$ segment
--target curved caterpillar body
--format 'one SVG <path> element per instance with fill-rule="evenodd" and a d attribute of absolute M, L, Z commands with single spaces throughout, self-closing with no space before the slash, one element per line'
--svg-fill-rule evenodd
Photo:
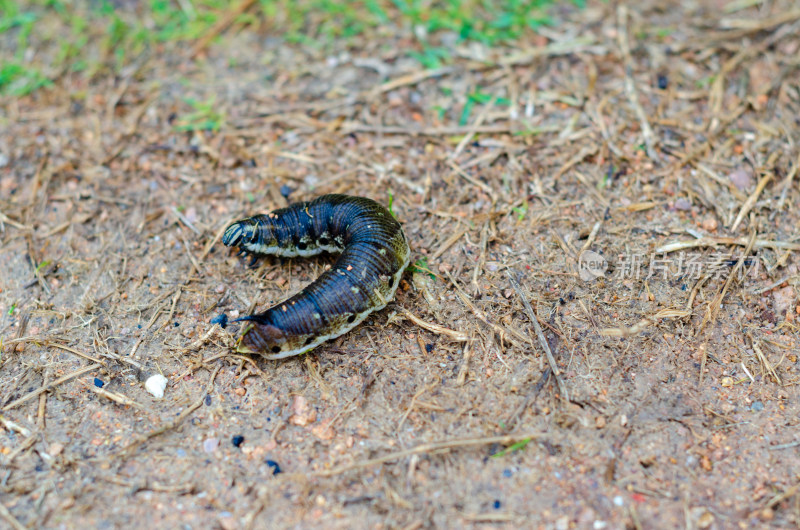
<path fill-rule="evenodd" d="M 309 202 L 296 203 L 266 215 L 258 215 L 235 222 L 226 229 L 221 242 L 227 246 L 237 246 L 245 253 L 255 255 L 310 256 L 325 252 L 342 253 L 333 266 L 299 293 L 264 312 L 239 319 L 252 322 L 252 328 L 245 332 L 242 341 L 245 351 L 260 353 L 271 360 L 305 353 L 327 340 L 340 336 L 359 324 L 371 313 L 381 309 L 392 300 L 404 270 L 409 265 L 410 249 L 400 224 L 387 209 L 371 199 L 337 194 L 320 196 Z"/>

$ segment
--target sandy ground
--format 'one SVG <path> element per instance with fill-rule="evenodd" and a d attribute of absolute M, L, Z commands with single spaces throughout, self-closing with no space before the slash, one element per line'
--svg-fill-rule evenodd
<path fill-rule="evenodd" d="M 557 23 L 526 46 L 511 50 L 461 46 L 442 70 L 424 70 L 403 51 L 413 44 L 399 31 L 322 51 L 290 46 L 255 32 L 231 31 L 196 61 L 156 50 L 127 75 L 93 80 L 70 76 L 32 96 L 2 100 L 0 191 L 0 422 L 0 516 L 9 527 L 310 528 L 786 528 L 800 525 L 798 345 L 798 150 L 800 14 L 788 0 L 721 14 L 722 2 L 624 6 L 596 3 L 557 11 Z M 275 362 L 232 354 L 238 323 L 222 329 L 210 320 L 269 307 L 313 280 L 331 260 L 265 259 L 251 269 L 218 241 L 230 220 L 287 205 L 281 186 L 291 188 L 290 202 L 332 192 L 366 195 L 388 205 L 403 223 L 417 265 L 405 275 L 395 302 L 351 332 L 306 356 Z M 184 98 L 211 98 L 222 120 L 219 131 L 177 131 L 192 109 Z M 163 400 L 149 395 L 142 382 L 159 372 L 169 379 Z"/>

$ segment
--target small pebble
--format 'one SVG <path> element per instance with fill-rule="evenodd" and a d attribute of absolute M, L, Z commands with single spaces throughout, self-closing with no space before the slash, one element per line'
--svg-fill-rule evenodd
<path fill-rule="evenodd" d="M 276 462 L 272 460 L 266 460 L 266 464 L 272 469 L 273 475 L 276 475 L 282 472 L 280 467 L 277 462 Z"/>
<path fill-rule="evenodd" d="M 285 198 L 288 200 L 289 197 L 293 191 L 289 186 L 284 184 L 280 188 L 280 194 Z"/>
<path fill-rule="evenodd" d="M 714 522 L 715 518 L 711 512 L 705 511 L 697 520 L 697 527 L 701 529 L 709 528 Z M 768 510 L 770 508 L 765 508 Z"/>
<path fill-rule="evenodd" d="M 163 398 L 166 387 L 168 382 L 167 378 L 160 374 L 156 374 L 148 378 L 145 383 L 145 387 L 148 392 L 155 397 L 159 399 Z"/>
<path fill-rule="evenodd" d="M 759 401 L 754 401 L 751 406 L 751 410 L 755 412 L 759 412 L 763 410 L 764 406 L 763 402 Z"/>
<path fill-rule="evenodd" d="M 504 469 L 502 473 L 503 477 L 507 477 L 505 478 L 511 477 L 513 473 L 511 469 Z"/>
<path fill-rule="evenodd" d="M 718 224 L 717 220 L 713 218 L 706 218 L 702 223 L 702 228 L 707 231 L 711 232 L 715 232 L 717 230 Z"/>
<path fill-rule="evenodd" d="M 227 326 L 228 322 L 228 318 L 226 314 L 225 313 L 221 313 L 221 314 L 213 318 L 210 322 L 212 324 L 219 324 L 224 330 Z"/>
<path fill-rule="evenodd" d="M 748 171 L 743 168 L 738 168 L 729 174 L 728 176 L 731 182 L 741 191 L 745 190 L 751 186 L 754 182 L 753 178 L 752 173 Z"/>
<path fill-rule="evenodd" d="M 659 89 L 664 90 L 668 87 L 669 83 L 668 77 L 666 75 L 662 74 L 657 76 L 657 85 Z"/>
<path fill-rule="evenodd" d="M 197 211 L 195 207 L 192 206 L 187 209 L 186 210 L 184 214 L 185 218 L 191 223 L 194 224 L 198 219 Z"/>
<path fill-rule="evenodd" d="M 684 198 L 680 198 L 675 201 L 674 206 L 676 210 L 686 211 L 691 209 L 691 203 L 688 199 Z"/>
<path fill-rule="evenodd" d="M 63 450 L 65 446 L 62 444 L 57 442 L 52 444 L 51 444 L 49 448 L 48 453 L 51 457 L 55 457 L 59 455 Z"/>
<path fill-rule="evenodd" d="M 425 346 L 426 352 L 430 354 L 431 353 L 432 353 L 434 349 L 434 345 L 430 343 L 427 343 Z"/>
<path fill-rule="evenodd" d="M 96 377 L 95 377 L 93 383 L 94 381 L 94 386 L 95 386 L 102 389 L 105 384 L 104 381 Z"/>
<path fill-rule="evenodd" d="M 232 437 L 232 444 L 236 447 L 240 447 L 241 445 L 244 441 L 244 436 L 240 435 L 236 435 Z"/>
<path fill-rule="evenodd" d="M 219 439 L 215 438 L 207 438 L 203 443 L 203 450 L 207 453 L 212 453 L 218 448 L 219 444 Z"/>
<path fill-rule="evenodd" d="M 184 449 L 180 448 L 179 447 L 176 451 L 176 455 L 181 458 L 185 457 L 187 453 L 186 452 Z"/>
<path fill-rule="evenodd" d="M 493 508 L 496 509 L 500 509 L 502 505 L 501 501 L 499 500 L 494 500 L 493 504 Z"/>
<path fill-rule="evenodd" d="M 212 399 L 210 394 L 207 394 L 205 397 L 204 402 L 206 406 L 210 406 L 212 402 Z"/>
<path fill-rule="evenodd" d="M 615 496 L 613 499 L 613 501 L 614 505 L 619 506 L 623 506 L 624 504 L 624 500 L 622 496 Z"/>

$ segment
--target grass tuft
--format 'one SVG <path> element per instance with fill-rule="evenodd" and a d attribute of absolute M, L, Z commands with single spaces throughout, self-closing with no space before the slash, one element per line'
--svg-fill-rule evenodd
<path fill-rule="evenodd" d="M 205 101 L 199 101 L 192 98 L 186 98 L 184 101 L 190 105 L 194 110 L 190 113 L 180 118 L 175 128 L 177 131 L 194 131 L 205 130 L 218 131 L 222 126 L 224 122 L 224 113 L 215 109 L 215 97 L 213 96 Z"/>

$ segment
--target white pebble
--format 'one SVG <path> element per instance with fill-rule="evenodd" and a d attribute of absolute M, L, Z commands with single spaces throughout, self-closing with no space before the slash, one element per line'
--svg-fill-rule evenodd
<path fill-rule="evenodd" d="M 205 440 L 204 439 L 203 448 L 206 453 L 212 453 L 218 448 L 219 444 L 219 439 L 215 438 L 209 438 Z"/>
<path fill-rule="evenodd" d="M 145 383 L 145 387 L 148 392 L 158 399 L 163 398 L 166 387 L 168 382 L 167 378 L 160 374 L 156 374 L 148 378 Z"/>
<path fill-rule="evenodd" d="M 620 507 L 624 505 L 624 500 L 622 496 L 616 496 L 613 498 L 613 502 L 616 506 L 620 506 Z"/>

